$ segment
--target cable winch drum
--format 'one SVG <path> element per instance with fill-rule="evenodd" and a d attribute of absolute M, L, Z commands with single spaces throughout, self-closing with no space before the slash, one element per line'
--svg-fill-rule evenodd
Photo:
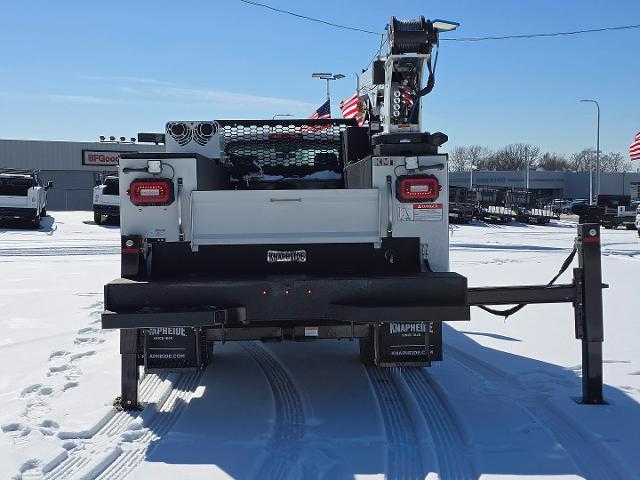
<path fill-rule="evenodd" d="M 389 33 L 391 52 L 393 54 L 416 53 L 427 54 L 431 53 L 432 45 L 437 42 L 437 34 L 431 23 L 422 16 L 418 19 L 412 20 L 399 20 L 394 17 L 392 17 L 389 23 Z"/>

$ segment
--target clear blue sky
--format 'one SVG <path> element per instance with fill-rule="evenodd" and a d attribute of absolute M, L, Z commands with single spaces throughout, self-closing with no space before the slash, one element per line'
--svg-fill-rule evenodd
<path fill-rule="evenodd" d="M 324 83 L 309 77 L 314 70 L 346 73 L 347 78 L 332 83 L 333 113 L 338 116 L 337 103 L 355 92 L 355 73 L 367 64 L 380 42 L 374 36 L 327 27 L 230 0 L 110 2 L 5 0 L 0 7 L 0 138 L 93 140 L 101 134 L 132 137 L 137 131 L 161 131 L 167 119 L 265 118 L 281 112 L 306 117 L 324 100 Z M 640 127 L 640 29 L 560 38 L 473 43 L 442 42 L 436 88 L 425 100 L 425 126 L 432 131 L 441 130 L 450 135 L 449 146 L 475 144 L 497 147 L 512 142 L 529 142 L 551 151 L 572 152 L 595 144 L 595 106 L 577 102 L 581 98 L 597 98 L 602 106 L 602 150 L 627 152 L 627 147 Z M 401 18 L 442 18 L 460 21 L 461 28 L 449 36 L 474 36 L 544 32 L 640 23 L 639 0 L 525 0 L 421 0 L 394 2 L 347 0 L 300 1 L 262 0 L 274 6 L 380 32 L 392 14 Z"/>

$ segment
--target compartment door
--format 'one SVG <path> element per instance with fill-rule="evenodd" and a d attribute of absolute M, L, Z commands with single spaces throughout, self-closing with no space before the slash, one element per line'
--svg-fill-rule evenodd
<path fill-rule="evenodd" d="M 320 190 L 260 190 L 238 191 L 193 191 L 191 198 L 192 247 L 196 249 L 200 245 L 329 243 L 365 243 L 380 242 L 380 203 L 378 189 L 324 189 Z"/>

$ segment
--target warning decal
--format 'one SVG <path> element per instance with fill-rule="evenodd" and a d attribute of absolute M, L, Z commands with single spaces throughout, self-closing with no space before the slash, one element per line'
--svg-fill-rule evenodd
<path fill-rule="evenodd" d="M 443 203 L 417 203 L 415 204 L 406 204 L 398 206 L 398 221 L 443 221 Z"/>

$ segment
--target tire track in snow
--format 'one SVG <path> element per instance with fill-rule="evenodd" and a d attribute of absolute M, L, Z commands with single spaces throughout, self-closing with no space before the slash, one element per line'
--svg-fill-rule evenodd
<path fill-rule="evenodd" d="M 44 476 L 45 479 L 56 479 L 73 478 L 77 472 L 92 460 L 91 451 L 91 445 L 114 442 L 114 438 L 123 433 L 132 421 L 138 416 L 138 412 L 118 411 L 114 409 L 110 418 L 95 432 L 83 438 L 73 438 L 74 434 L 62 434 L 69 449 L 69 456 Z M 139 395 L 141 402 L 145 402 L 165 380 L 166 375 L 145 374 L 139 388 Z"/>
<path fill-rule="evenodd" d="M 287 478 L 298 460 L 298 454 L 302 447 L 301 443 L 305 432 L 305 414 L 302 399 L 294 380 L 275 357 L 275 356 L 257 342 L 252 342 L 243 346 L 262 370 L 273 393 L 275 412 L 275 420 L 267 448 L 267 457 L 254 478 L 261 479 L 280 479 Z"/>
<path fill-rule="evenodd" d="M 547 401 L 546 397 L 530 389 L 524 389 L 508 374 L 476 357 L 446 343 L 450 357 L 464 368 L 482 379 L 486 380 L 507 392 L 508 398 L 529 413 L 533 419 L 548 431 L 564 449 L 585 478 L 603 480 L 616 480 L 630 476 L 618 466 L 618 461 L 611 456 L 604 448 L 600 448 L 588 434 L 570 420 L 564 418 L 562 413 Z"/>
<path fill-rule="evenodd" d="M 394 381 L 391 370 L 386 368 L 367 367 L 366 370 L 375 396 L 378 402 L 387 437 L 387 467 L 386 478 L 397 480 L 403 479 L 412 480 L 425 477 L 422 457 L 419 447 L 421 443 L 411 419 L 411 415 L 402 398 L 402 394 Z"/>
<path fill-rule="evenodd" d="M 109 462 L 95 478 L 101 480 L 123 479 L 127 477 L 140 465 L 148 453 L 152 451 L 159 440 L 166 436 L 183 412 L 201 381 L 204 370 L 182 374 L 175 383 L 171 392 L 149 422 L 144 422 L 141 428 L 129 429 L 121 434 L 121 452 L 113 461 Z"/>
<path fill-rule="evenodd" d="M 424 368 L 407 368 L 398 372 L 399 377 L 405 381 L 408 389 L 418 402 L 421 411 L 434 443 L 439 467 L 440 479 L 447 480 L 451 479 L 462 480 L 477 478 L 477 474 L 469 457 L 465 454 L 468 450 L 463 434 L 456 417 L 445 399 L 438 386 L 431 378 Z"/>

